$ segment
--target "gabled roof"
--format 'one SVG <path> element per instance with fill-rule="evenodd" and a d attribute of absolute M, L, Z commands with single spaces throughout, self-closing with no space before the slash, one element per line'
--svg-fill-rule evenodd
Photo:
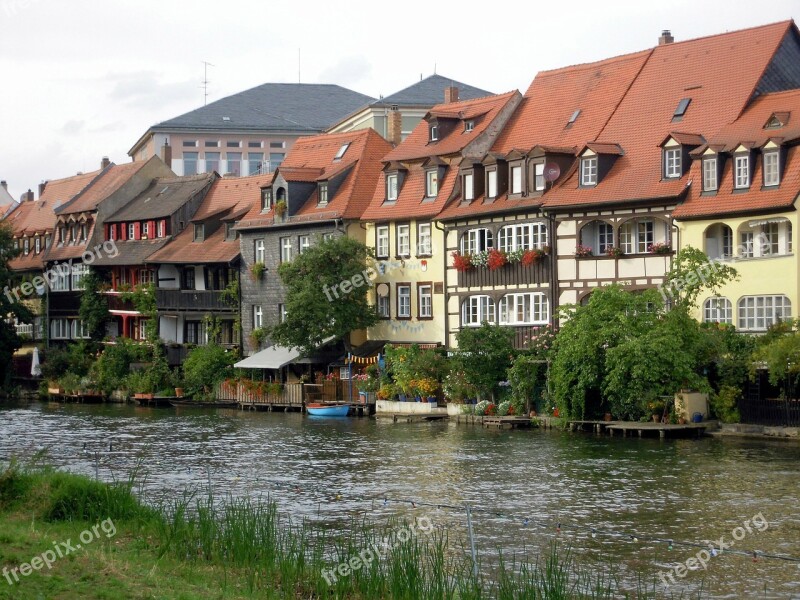
<path fill-rule="evenodd" d="M 4 218 L 11 210 L 16 209 L 17 203 L 13 197 L 8 191 L 5 186 L 5 182 L 3 182 L 3 185 L 0 185 L 0 219 Z"/>
<path fill-rule="evenodd" d="M 593 142 L 619 144 L 625 151 L 595 188 L 579 188 L 577 170 L 573 170 L 569 176 L 544 197 L 544 207 L 549 208 L 594 205 L 635 201 L 679 200 L 687 186 L 688 177 L 662 179 L 662 157 L 659 145 L 671 131 L 678 129 L 711 138 L 727 124 L 735 121 L 745 109 L 768 71 L 772 60 L 786 39 L 795 44 L 796 28 L 791 20 L 774 24 L 655 47 L 611 117 Z M 673 118 L 681 100 L 692 99 L 684 115 L 680 119 Z M 737 65 L 732 73 L 730 65 Z"/>
<path fill-rule="evenodd" d="M 429 139 L 429 123 L 425 120 L 421 121 L 407 138 L 383 159 L 387 161 L 397 160 L 401 161 L 418 159 L 433 156 L 443 156 L 458 153 L 484 133 L 503 108 L 519 96 L 519 92 L 514 91 L 499 95 L 485 97 L 477 99 L 437 105 L 431 109 L 430 115 L 443 114 L 456 121 L 446 132 L 440 123 L 439 139 L 435 142 Z M 469 116 L 477 113 L 482 115 L 474 124 L 472 131 L 467 132 L 460 121 L 473 118 Z"/>
<path fill-rule="evenodd" d="M 94 183 L 68 202 L 61 205 L 56 211 L 58 215 L 63 215 L 96 210 L 99 203 L 115 192 L 135 174 L 145 166 L 148 161 L 137 161 L 120 165 L 112 163 L 102 171 Z M 154 157 L 149 160 L 158 159 Z"/>
<path fill-rule="evenodd" d="M 401 90 L 372 103 L 373 106 L 389 106 L 393 105 L 429 107 L 442 103 L 444 96 L 445 87 L 457 87 L 460 100 L 469 100 L 492 95 L 492 93 L 446 77 L 438 74 L 434 74 Z"/>
<path fill-rule="evenodd" d="M 693 183 L 683 203 L 676 208 L 673 214 L 676 219 L 713 218 L 737 214 L 753 214 L 783 210 L 793 210 L 794 203 L 800 192 L 800 132 L 800 119 L 789 119 L 785 127 L 765 129 L 764 126 L 774 112 L 791 112 L 800 116 L 800 89 L 784 92 L 763 95 L 757 98 L 737 120 L 723 128 L 709 140 L 709 146 L 725 152 L 730 152 L 736 149 L 743 139 L 752 140 L 755 147 L 760 148 L 771 140 L 791 146 L 786 153 L 780 185 L 775 188 L 762 188 L 763 174 L 763 161 L 758 158 L 752 177 L 752 185 L 748 191 L 733 190 L 732 161 L 726 159 L 719 183 L 719 189 L 715 195 L 702 196 L 702 160 L 694 161 L 689 176 Z M 774 138 L 782 138 L 779 142 Z"/>
<path fill-rule="evenodd" d="M 219 176 L 214 173 L 189 176 L 162 178 L 155 179 L 143 192 L 121 209 L 106 219 L 105 223 L 113 223 L 164 218 L 169 217 L 193 197 L 207 187 Z"/>
<path fill-rule="evenodd" d="M 334 193 L 329 189 L 329 200 L 327 205 L 318 207 L 318 190 L 314 190 L 303 205 L 294 209 L 293 219 L 305 222 L 338 218 L 349 219 L 359 219 L 371 199 L 382 168 L 382 159 L 393 147 L 371 128 L 362 130 L 301 138 L 297 140 L 276 172 L 275 177 L 282 177 L 289 182 L 317 183 L 336 180 L 343 177 Z M 260 197 L 238 226 L 243 229 L 273 224 L 273 212 L 262 213 Z M 339 160 L 335 158 L 346 143 L 348 147 Z"/>
<path fill-rule="evenodd" d="M 240 131 L 244 130 L 283 131 L 306 133 L 323 130 L 340 119 L 373 101 L 369 96 L 332 84 L 267 83 L 218 100 L 200 108 L 154 125 L 151 130 L 182 130 Z"/>
<path fill-rule="evenodd" d="M 260 203 L 261 188 L 272 181 L 272 174 L 263 174 L 248 177 L 236 178 L 230 177 L 216 180 L 193 218 L 191 222 L 202 222 L 213 217 L 223 222 L 215 232 L 207 237 L 203 242 L 195 242 L 193 228 L 189 227 L 180 233 L 167 245 L 147 258 L 148 263 L 196 264 L 228 263 L 234 260 L 240 253 L 240 243 L 238 238 L 231 240 L 226 239 L 226 229 L 224 222 L 234 220 L 253 205 Z"/>

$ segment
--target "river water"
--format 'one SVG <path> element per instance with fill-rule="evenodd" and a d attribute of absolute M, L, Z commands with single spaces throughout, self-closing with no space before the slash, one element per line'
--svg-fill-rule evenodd
<path fill-rule="evenodd" d="M 377 521 L 394 516 L 429 518 L 434 525 L 448 528 L 452 540 L 465 541 L 466 515 L 461 509 L 426 505 L 475 506 L 473 517 L 478 555 L 534 555 L 554 542 L 572 548 L 582 565 L 613 562 L 627 581 L 638 573 L 667 594 L 698 593 L 709 598 L 800 598 L 800 563 L 724 553 L 710 560 L 706 569 L 693 569 L 666 588 L 667 570 L 693 557 L 700 549 L 648 540 L 652 537 L 690 542 L 722 539 L 734 549 L 800 556 L 800 445 L 795 443 L 729 439 L 673 440 L 608 438 L 549 431 L 495 431 L 452 423 L 395 424 L 371 419 L 319 419 L 298 414 L 241 412 L 236 410 L 157 409 L 115 405 L 36 405 L 0 408 L 0 462 L 16 456 L 24 459 L 45 448 L 49 464 L 108 480 L 125 478 L 139 465 L 144 500 L 156 502 L 192 489 L 232 495 L 270 496 L 282 512 L 293 517 L 334 522 L 368 511 Z"/>

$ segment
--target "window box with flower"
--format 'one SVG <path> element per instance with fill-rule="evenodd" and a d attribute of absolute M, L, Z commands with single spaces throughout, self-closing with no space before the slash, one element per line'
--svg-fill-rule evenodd
<path fill-rule="evenodd" d="M 586 258 L 594 256 L 592 247 L 581 245 L 576 246 L 575 254 L 576 258 Z"/>
<path fill-rule="evenodd" d="M 624 256 L 625 253 L 621 247 L 613 246 L 609 246 L 606 250 L 605 254 L 610 257 L 617 258 Z"/>
<path fill-rule="evenodd" d="M 648 252 L 652 254 L 661 255 L 668 255 L 672 253 L 671 242 L 657 242 L 652 244 L 648 248 Z"/>
<path fill-rule="evenodd" d="M 471 255 L 467 254 L 462 254 L 456 251 L 452 253 L 453 261 L 453 267 L 458 271 L 462 272 L 467 271 L 472 268 Z"/>

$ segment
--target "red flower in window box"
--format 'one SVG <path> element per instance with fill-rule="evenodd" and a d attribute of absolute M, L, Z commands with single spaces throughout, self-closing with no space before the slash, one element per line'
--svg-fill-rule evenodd
<path fill-rule="evenodd" d="M 508 260 L 506 253 L 492 248 L 489 252 L 487 260 L 487 266 L 491 271 L 496 270 L 502 267 L 507 264 Z"/>
<path fill-rule="evenodd" d="M 545 255 L 545 251 L 541 249 L 532 249 L 525 252 L 522 257 L 521 262 L 523 266 L 529 266 L 534 265 L 544 259 Z"/>
<path fill-rule="evenodd" d="M 466 271 L 473 267 L 470 255 L 463 255 L 458 252 L 452 252 L 453 264 L 454 268 L 458 271 Z"/>
<path fill-rule="evenodd" d="M 492 403 L 491 403 L 486 407 L 484 415 L 488 416 L 492 416 L 496 415 L 496 405 Z"/>

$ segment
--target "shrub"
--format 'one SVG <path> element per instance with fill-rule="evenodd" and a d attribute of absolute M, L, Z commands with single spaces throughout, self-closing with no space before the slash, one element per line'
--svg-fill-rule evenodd
<path fill-rule="evenodd" d="M 513 413 L 513 407 L 511 401 L 504 401 L 498 405 L 497 410 L 497 416 L 506 416 Z"/>
<path fill-rule="evenodd" d="M 206 346 L 198 346 L 190 351 L 183 365 L 183 379 L 184 387 L 192 394 L 210 395 L 216 384 L 232 376 L 232 366 L 235 359 L 234 355 L 218 345 L 210 345 Z"/>
<path fill-rule="evenodd" d="M 738 402 L 741 396 L 741 390 L 731 386 L 722 386 L 718 393 L 711 395 L 710 400 L 711 408 L 714 414 L 722 421 L 728 423 L 738 423 L 741 417 L 738 408 Z"/>
<path fill-rule="evenodd" d="M 483 400 L 479 402 L 474 406 L 474 414 L 480 416 L 487 414 L 486 411 L 490 405 L 489 401 Z"/>

